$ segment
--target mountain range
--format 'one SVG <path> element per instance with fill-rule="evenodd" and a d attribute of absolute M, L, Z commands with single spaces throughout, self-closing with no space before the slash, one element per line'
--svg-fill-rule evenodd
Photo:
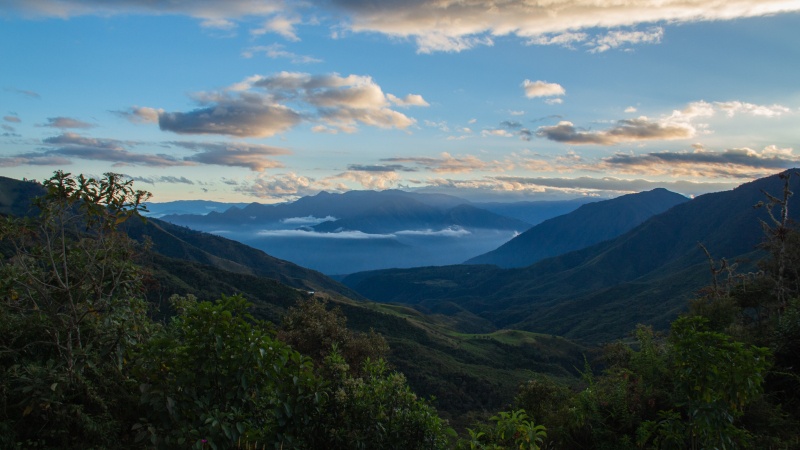
<path fill-rule="evenodd" d="M 533 227 L 492 251 L 467 260 L 465 264 L 493 264 L 505 268 L 524 267 L 543 259 L 583 248 L 618 236 L 632 229 L 651 217 L 687 200 L 684 196 L 660 188 L 646 192 L 624 195 L 613 199 L 585 204 L 573 211 L 545 221 Z"/>
<path fill-rule="evenodd" d="M 467 265 L 375 271 L 350 275 L 342 281 L 371 300 L 412 305 L 422 311 L 449 315 L 466 324 L 485 319 L 498 328 L 515 328 L 559 335 L 595 343 L 623 337 L 639 323 L 647 323 L 663 329 L 687 304 L 699 288 L 711 282 L 708 259 L 700 244 L 716 259 L 725 258 L 729 261 L 740 261 L 740 270 L 747 270 L 759 255 L 758 245 L 764 237 L 761 222 L 769 220 L 765 209 L 752 207 L 767 198 L 764 192 L 779 195 L 784 190 L 783 180 L 776 175 L 744 184 L 733 190 L 703 195 L 681 203 L 649 219 L 621 236 L 589 247 L 546 259 L 523 268 L 505 269 L 491 265 Z M 788 209 L 796 220 L 800 199 L 791 196 Z M 573 235 L 588 224 L 574 223 L 566 235 Z M 799 177 L 791 177 L 791 189 L 796 191 L 800 186 Z"/>

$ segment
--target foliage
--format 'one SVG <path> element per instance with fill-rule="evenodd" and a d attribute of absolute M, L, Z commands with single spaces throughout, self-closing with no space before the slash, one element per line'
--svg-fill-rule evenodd
<path fill-rule="evenodd" d="M 682 317 L 674 322 L 670 339 L 669 367 L 672 381 L 672 409 L 660 412 L 660 420 L 647 422 L 642 429 L 640 440 L 645 443 L 652 436 L 655 444 L 667 447 L 712 448 L 732 448 L 747 442 L 748 432 L 734 423 L 743 416 L 746 406 L 762 393 L 765 373 L 769 366 L 767 349 L 750 346 L 734 341 L 730 336 L 707 330 L 704 319 L 697 317 Z"/>
<path fill-rule="evenodd" d="M 475 429 L 468 429 L 468 437 L 461 439 L 457 444 L 457 449 L 483 449 L 490 450 L 510 448 L 524 450 L 538 450 L 547 436 L 546 428 L 542 425 L 535 424 L 533 420 L 529 418 L 525 410 L 520 409 L 500 412 L 489 419 L 494 425 L 483 424 Z"/>
<path fill-rule="evenodd" d="M 143 209 L 142 202 L 150 196 L 147 192 L 133 190 L 131 182 L 109 172 L 101 180 L 59 172 L 43 183 L 46 193 L 35 202 L 40 211 L 37 217 L 4 219 L 0 231 L 1 240 L 13 247 L 13 255 L 3 264 L 0 276 L 0 352 L 2 408 L 0 418 L 6 427 L 0 440 L 5 448 L 16 445 L 65 448 L 81 448 L 112 443 L 127 432 L 122 415 L 135 399 L 128 394 L 130 390 L 126 361 L 131 349 L 147 337 L 152 327 L 146 315 L 146 305 L 138 296 L 143 274 L 132 261 L 138 250 L 136 245 L 116 230 L 116 226 Z"/>
<path fill-rule="evenodd" d="M 321 366 L 334 347 L 335 347 L 350 367 L 358 374 L 368 359 L 376 360 L 385 357 L 388 352 L 388 345 L 384 337 L 372 330 L 367 333 L 354 332 L 347 328 L 347 320 L 338 307 L 329 310 L 325 307 L 328 302 L 311 297 L 299 300 L 296 306 L 290 308 L 283 320 L 278 335 L 279 339 L 289 344 L 297 351 L 312 358 L 317 366 Z"/>
<path fill-rule="evenodd" d="M 307 448 L 325 449 L 447 449 L 452 432 L 429 403 L 412 392 L 402 374 L 398 372 L 390 372 L 384 360 L 364 360 L 363 368 L 354 375 L 343 357 L 335 347 L 324 360 L 325 379 L 329 382 L 319 415 L 314 421 L 310 431 L 307 435 Z"/>
<path fill-rule="evenodd" d="M 136 361 L 136 371 L 147 416 L 136 428 L 139 432 L 138 441 L 147 438 L 156 448 L 176 448 L 195 447 L 230 448 L 241 439 L 271 443 L 289 448 L 295 445 L 304 427 L 308 426 L 318 398 L 319 381 L 312 374 L 310 361 L 275 339 L 267 324 L 255 320 L 247 311 L 249 305 L 241 296 L 223 297 L 217 302 L 198 302 L 193 298 L 174 297 L 172 301 L 179 313 L 164 331 L 152 339 L 140 353 Z"/>

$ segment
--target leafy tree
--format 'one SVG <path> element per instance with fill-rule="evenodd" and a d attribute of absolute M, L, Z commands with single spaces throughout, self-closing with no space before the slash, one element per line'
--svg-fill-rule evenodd
<path fill-rule="evenodd" d="M 166 328 L 146 345 L 136 359 L 136 373 L 140 381 L 145 418 L 136 427 L 139 441 L 146 439 L 157 448 L 232 448 L 239 442 L 261 442 L 277 448 L 303 448 L 304 430 L 309 427 L 320 395 L 320 381 L 313 375 L 311 361 L 276 339 L 266 323 L 255 320 L 248 312 L 249 304 L 240 296 L 223 296 L 217 303 L 199 302 L 193 298 L 173 297 L 172 302 L 178 314 Z"/>
<path fill-rule="evenodd" d="M 114 443 L 128 431 L 125 415 L 133 402 L 126 362 L 130 349 L 147 337 L 151 328 L 141 296 L 142 271 L 132 262 L 139 249 L 128 237 L 118 232 L 116 227 L 142 209 L 150 193 L 134 190 L 130 181 L 110 172 L 100 179 L 88 178 L 59 171 L 43 183 L 46 193 L 34 202 L 40 214 L 27 218 L 5 218 L 0 225 L 0 238 L 12 251 L 0 270 L 0 382 L 2 435 L 0 441 L 6 448 L 17 445 L 53 448 L 83 448 Z"/>
<path fill-rule="evenodd" d="M 404 376 L 398 372 L 390 372 L 384 360 L 365 360 L 361 371 L 353 371 L 335 346 L 324 362 L 323 370 L 327 384 L 319 415 L 306 435 L 308 439 L 307 446 L 314 449 L 433 449 L 448 449 L 450 437 L 454 433 L 440 417 L 429 403 L 412 392 Z"/>
<path fill-rule="evenodd" d="M 368 333 L 355 332 L 347 328 L 347 320 L 338 307 L 327 309 L 327 301 L 311 296 L 298 301 L 296 305 L 290 308 L 284 318 L 277 336 L 281 340 L 289 344 L 297 351 L 312 358 L 316 366 L 321 366 L 334 347 L 356 374 L 360 374 L 366 360 L 377 360 L 386 356 L 389 348 L 385 338 L 372 330 Z"/>
<path fill-rule="evenodd" d="M 500 412 L 489 419 L 494 425 L 483 424 L 474 429 L 468 429 L 468 437 L 460 440 L 457 444 L 458 449 L 477 450 L 475 449 L 497 450 L 511 448 L 523 450 L 539 450 L 547 435 L 546 428 L 542 425 L 535 424 L 533 420 L 529 418 L 525 410 L 504 411 Z"/>
<path fill-rule="evenodd" d="M 672 380 L 672 402 L 674 407 L 667 411 L 662 411 L 660 420 L 647 422 L 641 430 L 640 442 L 648 442 L 651 437 L 656 445 L 669 448 L 732 448 L 748 443 L 748 432 L 735 422 L 744 415 L 746 406 L 759 396 L 763 389 L 764 377 L 769 366 L 769 349 L 750 346 L 733 340 L 730 336 L 707 330 L 704 319 L 697 317 L 681 317 L 673 323 L 670 338 L 669 367 Z"/>

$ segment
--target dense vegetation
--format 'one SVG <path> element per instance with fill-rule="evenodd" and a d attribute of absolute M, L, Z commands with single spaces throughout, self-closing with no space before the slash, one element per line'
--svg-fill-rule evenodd
<path fill-rule="evenodd" d="M 474 423 L 458 437 L 429 401 L 413 393 L 405 376 L 386 365 L 392 341 L 358 324 L 351 330 L 343 314 L 349 303 L 332 308 L 317 299 L 299 295 L 278 327 L 258 318 L 253 307 L 243 296 L 221 294 L 212 302 L 186 295 L 169 298 L 170 313 L 154 314 L 144 295 L 151 276 L 137 261 L 151 256 L 146 247 L 120 231 L 120 224 L 136 220 L 147 195 L 113 173 L 98 181 L 59 172 L 44 184 L 47 193 L 36 204 L 39 214 L 30 218 L 4 217 L 0 231 L 4 261 L 0 278 L 0 442 L 1 448 L 469 448 L 797 448 L 800 444 L 800 379 L 797 372 L 800 353 L 800 238 L 789 220 L 789 175 L 783 196 L 768 196 L 763 205 L 766 258 L 754 272 L 739 273 L 734 264 L 709 257 L 713 284 L 691 303 L 689 312 L 673 322 L 666 336 L 642 325 L 635 330 L 633 343 L 606 345 L 600 359 L 587 361 L 580 381 L 571 384 L 552 374 L 531 374 L 506 409 Z M 558 339 L 505 329 L 472 341 L 465 334 L 459 342 L 475 346 L 468 354 L 516 348 L 521 340 L 557 343 Z M 384 314 L 374 328 L 408 326 L 402 316 Z M 413 377 L 417 368 L 406 368 L 401 368 Z"/>

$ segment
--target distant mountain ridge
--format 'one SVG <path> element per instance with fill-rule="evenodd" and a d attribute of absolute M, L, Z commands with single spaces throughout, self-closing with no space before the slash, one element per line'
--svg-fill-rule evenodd
<path fill-rule="evenodd" d="M 505 268 L 524 267 L 543 259 L 583 248 L 618 236 L 632 229 L 654 215 L 659 214 L 689 199 L 681 195 L 661 188 L 650 191 L 626 195 L 608 200 L 585 204 L 570 213 L 547 220 L 525 231 L 497 249 L 470 259 L 464 264 L 492 264 Z"/>
<path fill-rule="evenodd" d="M 495 326 L 549 333 L 596 342 L 624 337 L 639 322 L 664 328 L 682 310 L 698 288 L 710 283 L 707 257 L 698 244 L 702 243 L 715 259 L 742 260 L 746 271 L 749 261 L 761 254 L 757 247 L 764 237 L 760 221 L 767 219 L 766 211 L 752 207 L 765 198 L 764 192 L 780 195 L 784 182 L 776 175 L 744 184 L 731 191 L 706 194 L 685 202 L 649 219 L 634 229 L 616 238 L 586 248 L 543 260 L 525 268 L 501 269 L 495 266 L 466 265 L 366 272 L 351 275 L 342 281 L 372 300 L 410 304 L 424 311 L 477 316 L 491 321 Z M 800 198 L 793 196 L 790 200 L 789 210 L 793 219 L 800 219 Z M 791 178 L 791 190 L 798 192 L 800 181 L 797 176 Z"/>
<path fill-rule="evenodd" d="M 361 231 L 367 233 L 383 233 L 411 229 L 420 229 L 455 226 L 512 230 L 523 230 L 529 228 L 530 224 L 474 207 L 466 200 L 443 194 L 423 194 L 394 190 L 379 191 L 350 191 L 340 194 L 322 192 L 316 195 L 304 197 L 293 202 L 270 205 L 254 203 L 242 208 L 232 208 L 222 212 L 212 212 L 204 216 L 190 215 L 168 215 L 161 218 L 166 221 L 195 228 L 243 226 L 254 225 L 265 222 L 280 222 L 288 219 L 308 217 L 321 219 L 330 218 L 334 219 L 315 225 L 313 229 L 320 232 L 333 232 L 338 230 Z"/>

